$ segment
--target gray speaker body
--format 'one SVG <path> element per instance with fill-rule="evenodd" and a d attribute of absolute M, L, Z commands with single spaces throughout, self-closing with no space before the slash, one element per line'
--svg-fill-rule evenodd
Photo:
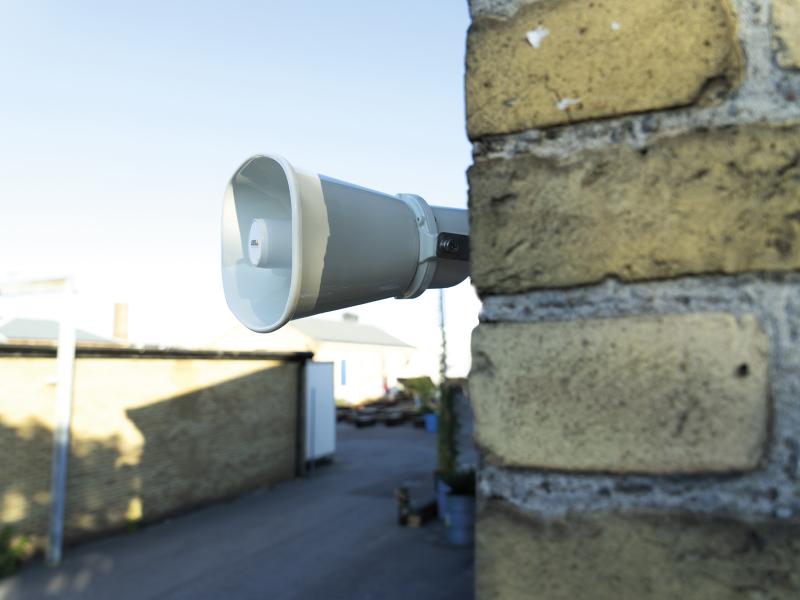
<path fill-rule="evenodd" d="M 418 296 L 426 289 L 452 286 L 467 278 L 469 266 L 463 255 L 444 252 L 443 236 L 454 236 L 464 242 L 468 233 L 467 210 L 428 206 L 420 197 L 409 195 L 394 196 L 292 167 L 284 158 L 273 156 L 254 156 L 244 163 L 232 177 L 225 193 L 222 223 L 222 277 L 226 300 L 234 315 L 251 330 L 262 332 L 273 331 L 293 319 L 392 297 L 406 298 Z"/>

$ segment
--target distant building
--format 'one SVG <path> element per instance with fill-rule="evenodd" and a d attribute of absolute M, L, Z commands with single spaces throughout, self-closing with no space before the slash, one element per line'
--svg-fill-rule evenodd
<path fill-rule="evenodd" d="M 23 318 L 4 319 L 0 318 L 0 343 L 7 344 L 36 344 L 51 345 L 56 343 L 59 335 L 59 321 Z M 116 345 L 121 344 L 119 340 L 103 337 L 81 329 L 76 329 L 76 342 L 82 345 Z"/>
<path fill-rule="evenodd" d="M 341 321 L 308 318 L 293 321 L 277 331 L 269 334 L 258 334 L 240 326 L 213 341 L 212 347 L 227 350 L 312 351 L 316 362 L 334 362 L 334 396 L 338 402 L 352 405 L 382 396 L 386 390 L 397 385 L 397 378 L 420 375 L 416 348 L 394 337 L 377 327 L 360 323 L 355 315 L 345 314 Z"/>

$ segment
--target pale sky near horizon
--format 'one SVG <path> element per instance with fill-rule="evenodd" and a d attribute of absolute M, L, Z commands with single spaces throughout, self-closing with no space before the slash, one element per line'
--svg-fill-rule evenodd
<path fill-rule="evenodd" d="M 75 276 L 80 294 L 79 325 L 102 335 L 110 335 L 113 302 L 129 302 L 131 339 L 138 343 L 198 346 L 236 324 L 225 305 L 219 274 L 219 224 L 222 194 L 232 172 L 252 153 L 279 153 L 300 167 L 390 193 L 407 192 L 421 195 L 432 204 L 466 208 L 466 171 L 471 159 L 464 126 L 463 65 L 468 16 L 466 0 L 384 2 L 380 1 L 284 2 L 5 2 L 0 17 L 0 277 Z M 415 301 L 389 300 L 353 309 L 361 318 L 418 347 L 438 350 L 437 292 L 431 290 Z M 481 306 L 468 282 L 446 292 L 450 373 L 463 376 L 469 367 L 469 335 Z M 0 316 L 57 317 L 53 298 L 0 299 Z"/>

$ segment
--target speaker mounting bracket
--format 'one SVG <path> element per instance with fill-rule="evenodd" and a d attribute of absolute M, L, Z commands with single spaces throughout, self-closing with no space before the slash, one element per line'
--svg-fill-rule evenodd
<path fill-rule="evenodd" d="M 403 299 L 416 298 L 428 289 L 436 270 L 436 261 L 438 257 L 438 227 L 433 210 L 422 197 L 414 194 L 398 194 L 397 197 L 405 203 L 412 211 L 415 217 L 419 235 L 419 257 L 416 271 L 408 288 L 396 298 Z"/>

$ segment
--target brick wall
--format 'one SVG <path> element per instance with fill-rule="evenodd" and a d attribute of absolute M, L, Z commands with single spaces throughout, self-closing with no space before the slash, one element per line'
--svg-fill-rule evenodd
<path fill-rule="evenodd" d="M 800 598 L 800 254 L 800 1 L 656 0 L 471 0 L 472 25 L 468 37 L 466 87 L 468 132 L 474 144 L 474 164 L 469 171 L 473 282 L 484 300 L 482 322 L 473 336 L 473 368 L 470 378 L 477 439 L 483 454 L 477 534 L 477 597 L 482 598 Z"/>
<path fill-rule="evenodd" d="M 298 363 L 259 359 L 206 359 L 165 357 L 80 357 L 76 362 L 75 387 L 65 529 L 67 542 L 117 529 L 141 520 L 153 520 L 178 511 L 293 477 L 295 470 Z M 0 358 L 0 525 L 10 524 L 16 533 L 30 535 L 41 548 L 47 529 L 55 400 L 55 359 L 46 357 L 4 356 Z"/>

